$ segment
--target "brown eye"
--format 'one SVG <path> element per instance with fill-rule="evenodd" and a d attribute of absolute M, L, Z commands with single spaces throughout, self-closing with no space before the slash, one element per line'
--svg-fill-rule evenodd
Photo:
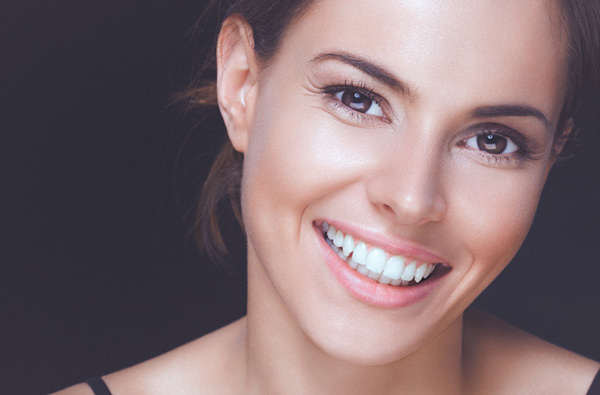
<path fill-rule="evenodd" d="M 347 89 L 335 93 L 335 97 L 343 104 L 353 110 L 358 112 L 376 116 L 383 116 L 383 113 L 379 105 L 375 100 L 364 94 L 359 92 Z"/>
<path fill-rule="evenodd" d="M 465 145 L 468 147 L 482 151 L 492 155 L 511 154 L 519 151 L 519 147 L 509 138 L 498 134 L 484 133 L 470 138 L 466 140 Z"/>
<path fill-rule="evenodd" d="M 342 103 L 355 110 L 363 113 L 367 111 L 371 106 L 372 100 L 364 95 L 358 92 L 344 91 L 341 98 Z"/>
<path fill-rule="evenodd" d="M 501 136 L 494 135 L 490 134 L 485 134 L 477 137 L 477 144 L 480 150 L 485 151 L 492 154 L 502 154 L 507 146 L 507 139 Z"/>

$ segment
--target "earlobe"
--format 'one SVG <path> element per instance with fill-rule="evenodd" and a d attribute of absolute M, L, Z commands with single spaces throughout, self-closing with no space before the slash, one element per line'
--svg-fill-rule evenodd
<path fill-rule="evenodd" d="M 238 151 L 244 153 L 247 147 L 252 118 L 258 78 L 258 63 L 256 62 L 253 45 L 252 30 L 244 20 L 237 16 L 231 16 L 224 22 L 219 35 L 217 47 L 217 95 L 219 108 L 224 120 L 228 134 L 234 148 Z"/>

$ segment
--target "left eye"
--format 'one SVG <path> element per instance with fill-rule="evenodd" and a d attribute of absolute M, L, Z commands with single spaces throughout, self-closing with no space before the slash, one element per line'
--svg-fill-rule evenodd
<path fill-rule="evenodd" d="M 519 147 L 510 139 L 500 135 L 487 133 L 471 137 L 465 141 L 465 145 L 468 147 L 486 152 L 490 154 L 498 155 L 503 154 L 511 154 L 519 151 Z"/>
<path fill-rule="evenodd" d="M 375 100 L 364 94 L 356 91 L 348 90 L 343 90 L 335 93 L 335 97 L 342 103 L 353 110 L 362 113 L 381 117 L 383 116 L 383 112 L 380 106 Z"/>

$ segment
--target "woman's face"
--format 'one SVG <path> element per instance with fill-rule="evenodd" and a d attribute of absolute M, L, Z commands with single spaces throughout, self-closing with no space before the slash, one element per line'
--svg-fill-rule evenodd
<path fill-rule="evenodd" d="M 337 357 L 368 364 L 381 364 L 404 357 L 457 325 L 462 312 L 511 260 L 527 234 L 552 160 L 553 136 L 564 96 L 563 41 L 557 10 L 545 0 L 475 1 L 321 0 L 287 29 L 276 57 L 260 71 L 253 103 L 246 103 L 250 113 L 242 184 L 242 205 L 248 240 L 251 303 L 254 291 L 274 306 L 273 317 L 293 321 L 320 348 Z M 342 259 L 327 242 L 325 222 L 341 232 L 336 242 L 345 241 L 348 258 Z M 426 280 L 411 281 L 413 268 L 420 278 L 428 265 L 436 268 Z M 401 276 L 409 285 L 385 285 Z M 362 264 L 352 269 L 354 256 Z"/>

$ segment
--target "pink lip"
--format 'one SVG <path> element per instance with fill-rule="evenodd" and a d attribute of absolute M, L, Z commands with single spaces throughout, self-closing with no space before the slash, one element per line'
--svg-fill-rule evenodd
<path fill-rule="evenodd" d="M 418 285 L 410 286 L 394 286 L 381 284 L 359 273 L 353 269 L 334 252 L 324 239 L 320 224 L 315 224 L 314 227 L 319 244 L 324 254 L 326 263 L 333 274 L 340 283 L 351 295 L 368 304 L 383 308 L 395 308 L 404 307 L 419 302 L 432 292 L 439 283 L 442 276 L 434 275 Z M 400 254 L 431 262 L 444 262 L 440 259 L 428 259 L 438 257 L 434 254 L 424 251 L 419 247 L 407 245 L 400 251 L 397 243 L 395 248 L 387 250 L 396 254 Z M 376 245 L 387 249 L 385 241 L 381 242 L 377 239 Z M 360 232 L 353 233 L 349 231 L 353 235 Z M 366 242 L 371 243 L 372 239 Z"/>

